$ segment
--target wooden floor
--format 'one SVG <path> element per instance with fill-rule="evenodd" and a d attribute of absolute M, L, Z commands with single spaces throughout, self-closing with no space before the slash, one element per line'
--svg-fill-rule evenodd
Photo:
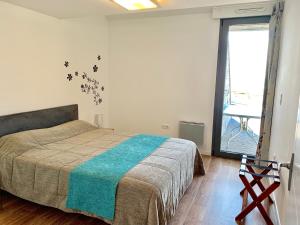
<path fill-rule="evenodd" d="M 192 184 L 181 201 L 177 210 L 176 214 L 169 225 L 227 225 L 236 224 L 234 218 L 240 212 L 242 199 L 239 194 L 240 189 L 242 189 L 242 185 L 239 179 L 238 174 L 239 163 L 238 161 L 209 157 L 204 157 L 205 168 L 207 172 L 205 176 L 195 178 Z M 56 209 L 42 206 L 23 200 L 4 192 L 4 209 L 0 211 L 0 224 L 3 225 L 107 225 L 99 220 L 76 214 L 68 214 Z M 257 209 L 247 217 L 244 225 L 261 225 L 265 224 Z"/>

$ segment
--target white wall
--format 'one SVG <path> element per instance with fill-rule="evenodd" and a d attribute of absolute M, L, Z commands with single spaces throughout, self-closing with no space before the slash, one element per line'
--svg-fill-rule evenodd
<path fill-rule="evenodd" d="M 300 29 L 298 21 L 300 21 L 300 0 L 286 0 L 283 24 L 282 42 L 279 67 L 275 102 L 273 120 L 270 153 L 269 157 L 272 159 L 275 156 L 280 162 L 289 162 L 294 147 L 295 131 L 299 98 L 300 88 Z M 287 170 L 283 169 L 281 173 L 282 175 L 282 182 L 279 191 L 276 192 L 276 198 L 282 224 L 285 224 L 285 219 L 288 195 L 287 188 Z M 280 104 L 280 97 L 281 93 L 283 96 L 282 104 Z"/>
<path fill-rule="evenodd" d="M 92 99 L 82 95 L 78 86 L 74 83 L 70 84 L 66 78 L 66 71 L 63 65 L 66 59 L 73 60 L 74 58 L 74 63 L 79 69 L 86 70 L 83 66 L 87 64 L 90 66 L 92 57 L 96 58 L 97 54 L 102 54 L 104 59 L 98 79 L 106 84 L 107 68 L 106 70 L 107 50 L 107 28 L 105 19 L 94 18 L 97 22 L 87 24 L 86 20 L 93 20 L 93 18 L 76 20 L 60 20 L 19 7 L 4 2 L 0 2 L 0 25 L 1 29 L 0 42 L 0 65 L 1 71 L 0 76 L 1 80 L 0 97 L 0 115 L 51 107 L 78 103 L 80 108 L 80 117 L 92 122 L 95 113 L 105 111 L 106 106 L 105 99 L 103 105 L 96 107 L 93 106 Z M 83 57 L 80 60 L 79 55 Z"/>
<path fill-rule="evenodd" d="M 0 114 L 5 114 L 29 110 L 73 103 L 66 87 L 61 64 L 63 62 L 66 49 L 62 42 L 62 28 L 59 20 L 2 2 L 0 2 L 0 25 L 1 29 L 0 42 L 0 53 L 1 57 L 0 64 L 1 71 L 0 75 L 1 79 L 0 98 Z"/>
<path fill-rule="evenodd" d="M 102 95 L 103 101 L 99 106 L 94 104 L 92 95 L 87 95 L 81 92 L 80 86 L 83 80 L 80 78 L 76 78 L 71 82 L 65 81 L 68 83 L 66 87 L 72 90 L 73 97 L 78 104 L 79 102 L 80 115 L 81 119 L 88 120 L 86 121 L 94 122 L 95 114 L 104 114 L 104 126 L 108 127 L 108 96 L 107 94 L 108 86 L 108 27 L 107 20 L 102 16 L 94 16 L 92 17 L 74 19 L 69 19 L 63 20 L 65 42 L 67 47 L 67 54 L 66 59 L 70 60 L 70 68 L 72 72 L 78 71 L 81 75 L 84 71 L 91 77 L 97 79 L 100 83 L 100 87 L 103 85 L 105 89 L 104 92 L 100 91 L 98 92 Z M 95 74 L 92 69 L 94 65 L 99 65 L 99 71 Z M 102 59 L 98 61 L 97 56 L 100 55 Z M 64 72 L 69 71 L 68 69 L 64 69 Z"/>
<path fill-rule="evenodd" d="M 109 40 L 110 46 L 110 64 L 109 69 L 110 99 L 109 103 L 110 125 L 120 131 L 142 132 L 178 136 L 178 122 L 182 120 L 204 122 L 206 126 L 204 145 L 200 148 L 203 153 L 210 154 L 211 146 L 214 100 L 218 42 L 219 22 L 211 18 L 211 14 L 203 13 L 204 14 L 183 15 L 160 17 L 125 19 L 113 19 L 109 22 L 110 36 Z M 162 130 L 162 124 L 169 124 L 169 130 Z"/>

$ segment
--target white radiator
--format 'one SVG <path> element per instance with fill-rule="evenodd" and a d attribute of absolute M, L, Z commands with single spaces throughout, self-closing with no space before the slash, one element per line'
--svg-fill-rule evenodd
<path fill-rule="evenodd" d="M 180 138 L 189 140 L 195 142 L 198 146 L 203 144 L 204 134 L 204 127 L 205 127 L 204 123 L 199 123 L 183 121 L 180 121 L 179 124 L 179 136 Z"/>

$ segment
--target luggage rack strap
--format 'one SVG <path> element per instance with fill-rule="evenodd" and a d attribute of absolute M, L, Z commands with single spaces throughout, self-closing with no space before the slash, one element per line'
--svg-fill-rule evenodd
<path fill-rule="evenodd" d="M 255 167 L 259 169 L 267 169 L 271 171 L 272 170 L 278 171 L 278 168 L 276 168 L 265 166 L 258 165 L 253 163 L 254 164 L 250 163 L 246 163 L 242 162 L 241 164 L 243 165 Z"/>
<path fill-rule="evenodd" d="M 276 175 L 264 174 L 260 174 L 249 172 L 248 170 L 240 169 L 240 172 L 242 172 L 250 174 L 254 176 L 261 177 L 273 178 L 280 179 L 280 177 Z"/>
<path fill-rule="evenodd" d="M 266 162 L 278 164 L 278 162 L 276 161 L 268 160 L 258 159 L 254 157 L 256 156 L 243 155 L 243 158 L 254 161 L 261 162 Z"/>

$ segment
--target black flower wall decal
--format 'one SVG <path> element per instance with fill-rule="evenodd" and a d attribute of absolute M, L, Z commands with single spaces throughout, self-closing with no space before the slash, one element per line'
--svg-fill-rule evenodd
<path fill-rule="evenodd" d="M 71 72 L 67 74 L 67 78 L 70 82 L 76 78 L 76 79 L 80 79 L 80 78 L 84 81 L 83 82 L 80 86 L 81 92 L 86 94 L 87 95 L 93 95 L 94 103 L 97 105 L 101 104 L 103 101 L 103 99 L 98 91 L 100 85 L 102 93 L 104 90 L 104 86 L 101 86 L 99 81 L 89 76 L 87 72 L 82 72 L 82 75 L 80 76 L 78 71 L 75 71 L 74 76 L 74 78 Z M 92 69 L 93 69 L 92 73 L 96 73 L 99 71 L 99 67 L 96 65 L 94 65 Z M 65 61 L 64 65 L 66 68 L 70 66 L 70 63 L 67 61 Z M 99 62 L 102 58 L 99 54 L 97 57 L 97 58 Z"/>
<path fill-rule="evenodd" d="M 68 74 L 67 77 L 68 80 L 71 81 L 73 77 L 72 74 Z"/>
<path fill-rule="evenodd" d="M 99 71 L 98 70 L 98 66 L 96 65 L 94 65 L 93 70 L 95 72 Z"/>

